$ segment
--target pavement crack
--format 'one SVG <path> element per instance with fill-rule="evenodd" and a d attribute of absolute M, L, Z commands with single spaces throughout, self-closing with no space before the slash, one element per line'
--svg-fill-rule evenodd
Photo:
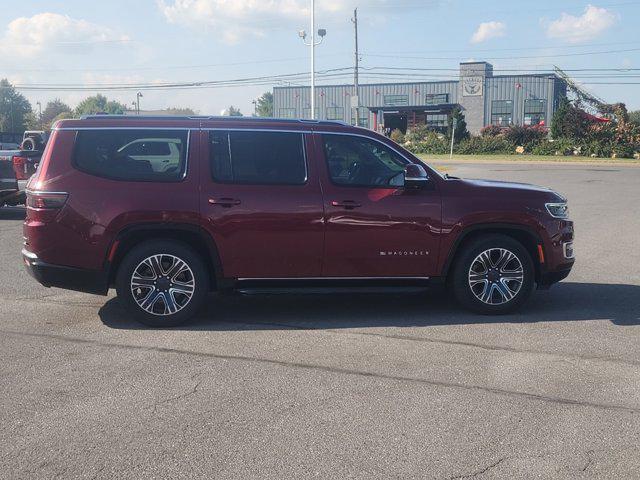
<path fill-rule="evenodd" d="M 462 474 L 449 477 L 449 480 L 457 480 L 464 479 L 475 478 L 486 473 L 490 470 L 497 467 L 506 461 L 510 459 L 510 457 L 503 457 L 489 465 L 483 468 L 473 472 L 466 474 Z"/>
<path fill-rule="evenodd" d="M 581 469 L 581 472 L 585 472 L 594 462 L 595 460 L 594 455 L 595 457 L 595 452 L 594 450 L 590 450 L 585 453 L 586 460 L 585 463 Z"/>
<path fill-rule="evenodd" d="M 193 387 L 185 392 L 179 395 L 172 397 L 156 402 L 152 406 L 152 410 L 155 415 L 159 406 L 181 400 L 196 394 L 201 386 L 202 381 L 200 380 L 195 383 Z"/>
<path fill-rule="evenodd" d="M 289 368 L 326 372 L 336 374 L 356 376 L 363 378 L 373 378 L 395 382 L 465 390 L 472 392 L 480 392 L 514 398 L 538 401 L 560 405 L 584 407 L 635 414 L 640 413 L 640 408 L 615 404 L 593 402 L 528 392 L 509 390 L 501 388 L 455 382 L 389 374 L 338 367 L 257 357 L 202 352 L 166 347 L 135 345 L 106 342 L 90 339 L 64 336 L 57 334 L 48 334 L 34 333 L 6 330 L 0 330 L 1 334 L 37 338 L 52 339 L 71 343 L 136 351 L 141 351 L 180 355 L 186 355 L 203 358 L 265 364 Z"/>

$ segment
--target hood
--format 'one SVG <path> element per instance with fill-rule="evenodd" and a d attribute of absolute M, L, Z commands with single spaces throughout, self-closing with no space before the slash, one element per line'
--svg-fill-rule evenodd
<path fill-rule="evenodd" d="M 456 179 L 455 181 L 465 187 L 475 189 L 485 189 L 490 190 L 494 193 L 517 194 L 515 193 L 526 194 L 540 194 L 549 198 L 553 198 L 553 201 L 567 201 L 564 197 L 553 190 L 549 188 L 530 184 L 514 182 L 475 179 Z"/>

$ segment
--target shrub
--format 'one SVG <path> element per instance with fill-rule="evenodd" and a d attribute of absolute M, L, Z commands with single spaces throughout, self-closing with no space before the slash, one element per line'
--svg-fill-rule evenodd
<path fill-rule="evenodd" d="M 571 140 L 564 138 L 560 138 L 556 140 L 544 140 L 532 146 L 531 153 L 535 155 L 572 155 L 574 150 L 574 144 Z"/>
<path fill-rule="evenodd" d="M 511 142 L 500 136 L 494 137 L 471 137 L 459 143 L 455 153 L 462 154 L 513 154 L 515 150 L 515 145 Z"/>
<path fill-rule="evenodd" d="M 547 131 L 544 127 L 536 126 L 510 126 L 504 133 L 505 139 L 517 146 L 524 146 L 525 150 L 529 150 L 547 138 Z"/>
<path fill-rule="evenodd" d="M 496 125 L 490 125 L 483 127 L 480 132 L 481 137 L 495 137 L 500 135 L 503 133 L 503 129 L 500 127 Z"/>
<path fill-rule="evenodd" d="M 405 135 L 399 129 L 395 129 L 391 132 L 390 136 L 391 140 L 399 144 L 403 144 L 405 141 Z"/>
<path fill-rule="evenodd" d="M 413 141 L 409 140 L 405 146 L 414 153 L 431 154 L 446 154 L 449 150 L 449 143 L 445 137 L 432 131 L 427 131 L 426 135 L 419 137 L 422 139 L 418 141 Z"/>
<path fill-rule="evenodd" d="M 418 125 L 407 132 L 405 136 L 405 141 L 412 143 L 417 143 L 425 140 L 429 135 L 433 133 L 433 131 L 429 129 L 426 125 Z"/>

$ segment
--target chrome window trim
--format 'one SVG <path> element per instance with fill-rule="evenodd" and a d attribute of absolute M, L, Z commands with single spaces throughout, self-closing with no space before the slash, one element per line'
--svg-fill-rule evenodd
<path fill-rule="evenodd" d="M 199 130 L 207 132 L 210 131 L 236 131 L 259 132 L 264 132 L 287 133 L 310 134 L 315 133 L 311 130 L 293 129 L 283 129 L 261 128 L 235 128 L 213 127 L 204 127 Z"/>
<path fill-rule="evenodd" d="M 56 127 L 51 130 L 54 131 L 69 131 L 92 130 L 172 130 L 176 131 L 193 130 L 199 130 L 199 127 L 196 126 L 192 127 L 181 127 L 159 126 L 120 127 L 116 126 L 112 127 L 105 126 L 101 127 L 88 127 L 80 126 L 78 127 Z"/>

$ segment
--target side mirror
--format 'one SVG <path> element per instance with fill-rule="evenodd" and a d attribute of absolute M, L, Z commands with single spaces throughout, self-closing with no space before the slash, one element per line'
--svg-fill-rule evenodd
<path fill-rule="evenodd" d="M 405 169 L 405 176 L 404 181 L 405 188 L 417 188 L 415 189 L 424 188 L 428 184 L 429 180 L 428 174 L 422 165 L 416 164 L 408 164 Z"/>

